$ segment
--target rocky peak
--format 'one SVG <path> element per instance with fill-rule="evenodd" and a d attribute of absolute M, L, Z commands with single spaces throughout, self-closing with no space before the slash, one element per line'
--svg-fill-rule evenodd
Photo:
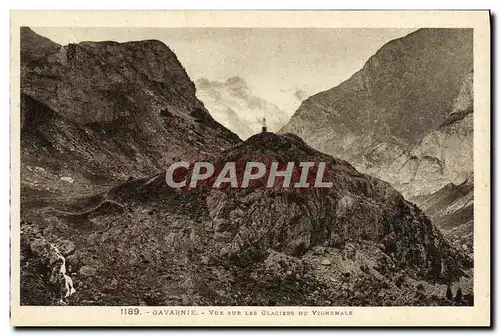
<path fill-rule="evenodd" d="M 231 77 L 226 80 L 226 84 L 235 87 L 247 87 L 248 85 L 246 81 L 242 78 L 238 76 L 235 76 Z"/>
<path fill-rule="evenodd" d="M 360 173 L 347 163 L 316 151 L 296 136 L 263 133 L 253 136 L 244 142 L 208 159 L 200 157 L 199 161 L 211 161 L 216 167 L 228 162 L 236 162 L 237 170 L 242 171 L 246 162 L 252 161 L 263 162 L 325 162 L 327 167 L 324 181 L 333 183 L 332 188 L 291 188 L 275 187 L 267 188 L 261 183 L 250 184 L 248 188 L 213 188 L 213 176 L 193 189 L 186 188 L 182 191 L 170 189 L 166 186 L 164 175 L 117 188 L 111 193 L 123 203 L 139 198 L 135 191 L 140 190 L 140 197 L 147 202 L 174 202 L 178 213 L 184 213 L 199 222 L 213 222 L 213 247 L 220 257 L 230 258 L 256 246 L 268 248 L 294 256 L 301 256 L 317 245 L 340 246 L 345 243 L 364 240 L 383 245 L 383 250 L 392 257 L 399 266 L 423 278 L 452 279 L 459 275 L 458 268 L 469 263 L 468 259 L 455 253 L 438 231 L 418 208 L 407 201 L 387 183 Z M 189 182 L 191 174 L 185 177 Z"/>
<path fill-rule="evenodd" d="M 163 169 L 167 162 L 177 157 L 189 158 L 197 154 L 218 151 L 240 141 L 236 135 L 216 122 L 195 95 L 195 86 L 174 53 L 162 42 L 154 40 L 120 43 L 111 41 L 99 42 L 83 42 L 50 49 L 51 52 L 31 62 L 22 63 L 21 76 L 21 91 L 27 98 L 21 107 L 23 117 L 43 119 L 45 127 L 35 123 L 26 128 L 22 134 L 25 154 L 24 162 L 47 168 L 51 173 L 69 170 L 77 182 L 83 176 L 98 176 L 104 180 L 149 175 Z M 28 32 L 27 36 L 35 45 L 48 44 L 47 39 Z"/>
<path fill-rule="evenodd" d="M 25 64 L 36 60 L 50 54 L 57 52 L 61 46 L 47 38 L 41 36 L 37 34 L 31 29 L 28 27 L 21 27 L 20 31 L 21 63 Z"/>
<path fill-rule="evenodd" d="M 111 42 L 85 42 L 64 46 L 57 52 L 46 57 L 39 65 L 32 67 L 28 66 L 22 73 L 22 87 L 23 91 L 42 101 L 54 110 L 79 123 L 100 122 L 109 122 L 119 117 L 154 114 L 159 115 L 160 111 L 165 108 L 179 111 L 181 115 L 187 116 L 195 108 L 204 109 L 195 96 L 195 87 L 175 55 L 163 42 L 153 40 L 121 43 Z"/>

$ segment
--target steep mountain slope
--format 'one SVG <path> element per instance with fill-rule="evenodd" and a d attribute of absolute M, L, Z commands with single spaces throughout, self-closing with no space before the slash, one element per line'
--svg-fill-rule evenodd
<path fill-rule="evenodd" d="M 195 96 L 195 87 L 172 51 L 161 42 L 153 40 L 123 43 L 109 42 L 84 42 L 56 48 L 45 39 L 25 28 L 21 42 L 22 48 L 28 55 L 29 62 L 22 62 L 21 75 L 22 102 L 21 107 L 22 131 L 22 181 L 25 188 L 47 190 L 47 184 L 53 189 L 77 189 L 87 186 L 154 174 L 163 169 L 167 163 L 180 158 L 187 159 L 199 154 L 216 152 L 240 142 L 237 136 L 216 122 Z M 76 183 L 61 182 L 60 177 Z"/>
<path fill-rule="evenodd" d="M 455 114 L 456 120 L 448 119 L 450 114 L 463 109 L 456 106 L 472 87 L 472 29 L 421 29 L 402 38 L 389 42 L 367 61 L 363 68 L 346 81 L 331 89 L 312 96 L 304 102 L 281 132 L 289 132 L 297 134 L 314 147 L 324 152 L 346 159 L 359 169 L 387 180 L 392 183 L 407 196 L 432 193 L 449 182 L 461 183 L 466 177 L 463 171 L 469 171 L 469 166 L 462 168 L 463 163 L 467 163 L 471 153 L 467 147 L 456 152 L 456 139 L 469 137 L 468 125 L 470 117 Z M 453 133 L 447 141 L 439 142 L 442 136 L 430 133 L 447 124 L 438 133 Z M 441 171 L 435 159 L 448 161 L 446 171 Z M 421 152 L 416 154 L 411 147 L 421 142 Z M 423 181 L 433 181 L 417 190 L 412 189 Z M 464 119 L 464 131 L 458 123 L 459 119 Z M 420 154 L 420 159 L 412 158 Z M 436 157 L 436 151 L 442 152 Z"/>
<path fill-rule="evenodd" d="M 440 228 L 453 244 L 456 248 L 464 250 L 472 257 L 473 249 L 474 215 L 473 211 L 474 191 L 474 182 L 473 177 L 470 177 L 458 186 L 450 183 L 431 195 L 423 195 L 416 198 L 415 201 L 419 206 L 430 218 L 435 225 Z"/>
<path fill-rule="evenodd" d="M 363 170 L 370 174 L 377 176 L 389 182 L 408 197 L 430 194 L 450 183 L 460 184 L 473 174 L 473 74 L 471 70 L 464 79 L 459 95 L 456 97 L 453 108 L 447 118 L 441 125 L 424 136 L 422 140 L 405 150 L 395 150 L 382 144 L 375 147 L 366 153 L 363 159 L 371 165 L 361 165 Z"/>
<path fill-rule="evenodd" d="M 278 131 L 289 119 L 288 115 L 273 104 L 264 99 L 253 94 L 248 84 L 241 77 L 231 77 L 225 82 L 210 81 L 204 78 L 196 81 L 197 91 L 197 96 L 211 112 L 216 121 L 238 134 L 243 140 L 261 131 L 264 116 L 266 118 L 267 126 L 269 131 Z"/>
<path fill-rule="evenodd" d="M 439 305 L 472 304 L 471 288 L 462 285 L 472 264 L 470 259 L 453 249 L 419 209 L 407 201 L 387 183 L 360 173 L 347 163 L 316 151 L 295 136 L 261 133 L 219 154 L 198 157 L 197 161 L 210 161 L 218 168 L 227 162 L 235 162 L 239 177 L 245 162 L 326 162 L 324 181 L 333 182 L 333 188 L 263 188 L 267 175 L 254 181 L 247 188 L 211 187 L 215 177 L 203 181 L 197 188 L 172 189 L 165 184 L 165 174 L 130 181 L 103 193 L 50 207 L 42 206 L 32 208 L 24 217 L 22 247 L 33 262 L 24 264 L 23 302 L 34 304 L 56 304 L 60 298 L 74 305 L 413 305 Z M 54 242 L 66 259 L 69 274 L 77 292 L 66 298 L 59 286 L 65 282 L 57 278 L 51 282 L 50 275 L 57 263 L 51 262 L 50 242 Z M 447 284 L 453 284 L 453 291 L 460 285 L 466 296 L 465 301 L 455 302 L 443 298 Z M 299 175 L 293 174 L 293 182 Z M 189 180 L 190 173 L 184 175 Z"/>

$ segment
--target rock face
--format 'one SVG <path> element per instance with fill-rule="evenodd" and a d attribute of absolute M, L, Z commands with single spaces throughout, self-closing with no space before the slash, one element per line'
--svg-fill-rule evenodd
<path fill-rule="evenodd" d="M 409 198 L 419 195 L 427 195 L 436 191 L 450 183 L 455 184 L 460 184 L 468 179 L 473 173 L 473 74 L 471 70 L 465 77 L 459 94 L 456 99 L 452 110 L 444 122 L 436 129 L 425 135 L 422 140 L 405 151 L 388 147 L 383 144 L 377 146 L 365 155 L 373 161 L 368 167 L 364 165 L 362 169 L 389 182 Z"/>
<path fill-rule="evenodd" d="M 153 174 L 163 169 L 168 162 L 181 158 L 188 159 L 201 153 L 211 153 L 226 148 L 239 142 L 239 138 L 214 120 L 195 95 L 195 87 L 172 51 L 161 42 L 153 40 L 123 43 L 109 42 L 84 42 L 61 47 L 38 35 L 27 28 L 22 30 L 21 42 L 23 57 L 21 72 L 22 151 L 23 179 L 26 187 L 37 188 L 36 181 L 54 181 L 54 188 L 59 188 L 59 176 L 68 176 L 75 180 L 75 189 L 79 186 L 126 179 L 131 176 L 144 176 Z M 45 173 L 41 173 L 33 167 L 43 168 Z"/>
<path fill-rule="evenodd" d="M 196 82 L 197 90 L 197 96 L 205 105 L 209 109 L 215 120 L 236 133 L 243 139 L 260 132 L 263 124 L 263 118 L 266 117 L 267 126 L 269 131 L 275 132 L 285 125 L 289 118 L 287 114 L 281 110 L 275 105 L 264 99 L 254 95 L 246 82 L 241 77 L 232 77 L 224 82 L 211 81 L 207 79 L 201 79 Z"/>
<path fill-rule="evenodd" d="M 402 38 L 389 42 L 370 58 L 363 68 L 338 86 L 310 97 L 299 108 L 289 122 L 281 131 L 295 133 L 317 149 L 347 160 L 360 170 L 377 176 L 393 184 L 406 196 L 432 193 L 448 183 L 461 183 L 472 170 L 471 162 L 472 114 L 472 29 L 421 29 Z"/>

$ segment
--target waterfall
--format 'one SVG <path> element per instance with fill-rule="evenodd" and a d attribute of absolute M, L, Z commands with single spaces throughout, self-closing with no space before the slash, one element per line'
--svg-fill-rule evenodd
<path fill-rule="evenodd" d="M 57 257 L 62 260 L 62 263 L 59 271 L 63 276 L 65 281 L 65 285 L 66 291 L 65 298 L 66 298 L 75 293 L 76 291 L 73 286 L 73 282 L 70 276 L 66 274 L 66 262 L 65 258 L 54 244 L 50 244 L 51 248 L 55 251 Z M 64 302 L 63 300 L 60 301 Z"/>

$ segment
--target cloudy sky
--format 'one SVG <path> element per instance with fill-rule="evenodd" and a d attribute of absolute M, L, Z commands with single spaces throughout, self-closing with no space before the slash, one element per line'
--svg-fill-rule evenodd
<path fill-rule="evenodd" d="M 111 40 L 119 42 L 148 39 L 155 39 L 163 41 L 174 51 L 193 81 L 202 78 L 221 81 L 233 76 L 240 76 L 248 82 L 254 93 L 274 103 L 289 114 L 293 113 L 300 103 L 296 96 L 303 96 L 303 92 L 296 94 L 298 90 L 303 91 L 310 95 L 334 87 L 354 74 L 382 45 L 391 40 L 408 34 L 415 29 L 364 29 L 244 28 L 66 28 L 32 27 L 34 31 L 56 42 L 63 44 L 85 41 L 100 41 Z"/>

